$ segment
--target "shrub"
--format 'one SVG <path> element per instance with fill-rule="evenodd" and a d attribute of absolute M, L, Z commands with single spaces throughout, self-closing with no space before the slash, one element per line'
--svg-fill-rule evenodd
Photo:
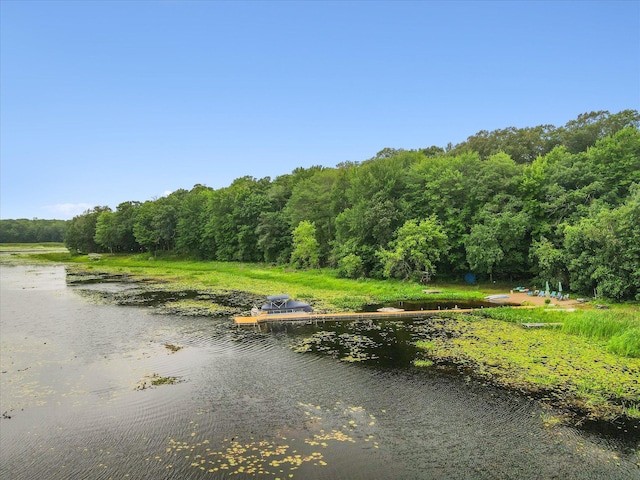
<path fill-rule="evenodd" d="M 363 264 L 362 259 L 357 255 L 353 254 L 349 254 L 339 260 L 338 265 L 338 275 L 344 278 L 358 278 L 363 275 Z"/>

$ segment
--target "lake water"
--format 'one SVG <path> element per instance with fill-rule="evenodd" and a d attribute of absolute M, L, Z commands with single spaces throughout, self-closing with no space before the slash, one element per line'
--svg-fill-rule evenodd
<path fill-rule="evenodd" d="M 640 479 L 640 458 L 632 445 L 564 426 L 545 427 L 543 419 L 548 412 L 533 400 L 479 384 L 462 377 L 391 365 L 376 366 L 342 362 L 328 356 L 296 353 L 289 347 L 299 333 L 290 328 L 263 333 L 239 332 L 229 326 L 230 320 L 156 315 L 146 308 L 94 304 L 65 283 L 64 266 L 0 266 L 0 478 L 5 479 L 244 479 L 253 478 L 278 479 Z M 152 379 L 174 377 L 178 383 L 150 386 Z"/>

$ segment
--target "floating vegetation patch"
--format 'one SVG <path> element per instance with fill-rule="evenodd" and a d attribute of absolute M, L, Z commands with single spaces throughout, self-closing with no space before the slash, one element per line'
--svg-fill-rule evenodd
<path fill-rule="evenodd" d="M 376 423 L 376 418 L 362 407 L 345 406 L 338 402 L 334 407 L 325 409 L 317 405 L 297 403 L 304 415 L 305 436 L 301 438 L 290 437 L 283 433 L 276 434 L 273 439 L 257 439 L 253 437 L 243 438 L 239 435 L 224 439 L 215 447 L 210 439 L 197 440 L 196 423 L 188 441 L 169 438 L 164 456 L 158 455 L 155 460 L 166 462 L 165 469 L 172 469 L 177 465 L 187 461 L 190 467 L 211 474 L 228 476 L 239 475 L 268 477 L 279 479 L 308 478 L 309 469 L 305 469 L 305 475 L 297 471 L 303 467 L 326 467 L 328 464 L 325 458 L 326 449 L 344 444 L 368 443 L 374 449 L 380 448 L 372 432 Z M 333 417 L 328 421 L 343 423 L 340 428 L 323 429 L 325 416 Z"/>
<path fill-rule="evenodd" d="M 162 314 L 170 315 L 189 316 L 227 317 L 240 314 L 242 310 L 237 308 L 232 308 L 208 301 L 195 299 L 193 300 L 184 300 L 172 301 L 156 307 L 156 312 Z"/>
<path fill-rule="evenodd" d="M 143 390 L 157 386 L 162 385 L 169 385 L 174 384 L 179 382 L 179 378 L 171 376 L 163 377 L 156 373 L 146 376 L 136 384 L 135 389 L 138 390 Z"/>
<path fill-rule="evenodd" d="M 302 353 L 308 352 L 328 355 L 345 362 L 368 362 L 383 366 L 396 367 L 408 366 L 412 364 L 416 354 L 415 339 L 424 337 L 431 331 L 426 320 L 405 322 L 396 320 L 381 321 L 365 320 L 324 325 L 323 330 L 314 332 L 293 342 L 292 348 L 295 352 Z"/>
<path fill-rule="evenodd" d="M 82 267 L 67 265 L 66 268 L 66 283 L 69 285 L 77 285 L 101 283 L 116 282 L 135 282 L 140 280 L 134 280 L 131 276 L 126 273 L 111 273 L 99 271 L 95 271 L 90 267 Z"/>
<path fill-rule="evenodd" d="M 180 350 L 184 347 L 166 343 L 163 345 L 172 353 L 174 353 Z"/>

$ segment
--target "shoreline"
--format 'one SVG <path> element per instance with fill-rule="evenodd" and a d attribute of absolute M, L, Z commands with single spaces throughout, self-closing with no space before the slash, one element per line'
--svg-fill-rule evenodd
<path fill-rule="evenodd" d="M 458 319 L 442 329 L 430 351 L 423 351 L 423 356 L 441 368 L 454 368 L 464 375 L 471 375 L 493 385 L 536 397 L 543 403 L 559 408 L 567 413 L 569 422 L 577 426 L 588 423 L 606 424 L 621 435 L 628 434 L 640 439 L 640 388 L 637 381 L 640 376 L 640 358 L 617 357 L 636 375 L 635 385 L 623 383 L 623 389 L 629 388 L 636 393 L 635 404 L 633 397 L 627 402 L 629 415 L 620 410 L 620 397 L 611 397 L 606 385 L 619 374 L 619 365 L 615 371 L 607 371 L 608 360 L 590 358 L 591 353 L 609 360 L 602 344 L 585 341 L 579 337 L 563 333 L 553 336 L 549 329 L 525 329 L 518 325 L 504 321 L 460 313 L 452 315 Z M 229 318 L 232 326 L 232 315 L 243 310 L 241 306 L 234 309 L 222 308 L 214 303 L 211 309 L 200 308 L 211 304 L 214 292 L 232 292 L 217 285 L 204 289 L 200 277 L 176 279 L 179 269 L 169 274 L 155 275 L 153 271 L 127 268 L 121 264 L 115 266 L 103 265 L 99 262 L 84 263 L 56 261 L 93 276 L 100 277 L 100 272 L 127 278 L 145 288 L 164 286 L 161 290 L 176 292 L 193 291 L 204 296 L 198 304 L 174 302 L 165 313 L 181 315 L 204 315 L 221 318 Z M 549 383 L 555 374 L 550 372 L 547 377 L 526 377 L 527 372 L 538 372 L 543 361 L 561 369 L 560 377 L 569 380 L 582 374 L 581 370 L 594 363 L 604 366 L 593 378 L 600 383 L 589 392 L 592 397 L 581 396 L 578 388 L 561 383 Z M 510 304 L 544 302 L 544 298 L 515 293 L 506 295 L 500 300 Z M 549 309 L 537 308 L 528 311 L 540 311 L 577 309 L 581 311 L 592 308 L 572 300 L 552 302 L 557 305 Z M 527 351 L 529 338 L 538 338 L 537 342 L 547 346 L 548 351 L 533 355 Z M 564 354 L 561 350 L 575 344 L 585 344 L 586 350 Z M 516 356 L 509 357 L 504 344 L 520 347 Z M 575 359 L 574 363 L 554 365 L 563 357 Z M 259 295 L 245 292 L 245 299 L 259 298 Z M 443 311 L 441 317 L 449 318 L 450 312 Z M 505 340 L 506 330 L 514 337 Z M 425 294 L 425 299 L 432 299 L 433 295 Z M 554 340 L 554 348 L 546 344 Z M 316 297 L 321 304 L 326 300 Z M 102 298 L 108 303 L 114 299 Z M 476 329 L 481 324 L 485 329 Z"/>

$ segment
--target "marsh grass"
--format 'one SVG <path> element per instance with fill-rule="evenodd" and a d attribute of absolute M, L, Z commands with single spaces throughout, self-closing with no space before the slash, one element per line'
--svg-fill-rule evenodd
<path fill-rule="evenodd" d="M 602 340 L 608 340 L 623 333 L 628 330 L 635 328 L 640 327 L 640 319 L 633 313 L 629 312 L 603 311 L 594 310 L 578 312 L 574 315 L 568 316 L 564 324 L 564 331 L 570 333 L 586 337 Z"/>
<path fill-rule="evenodd" d="M 561 333 L 574 335 L 585 338 L 605 342 L 609 351 L 627 357 L 640 357 L 640 313 L 633 308 L 628 311 L 606 310 L 579 310 L 571 312 L 555 309 L 541 307 L 527 310 L 516 309 L 512 308 L 486 309 L 478 314 L 482 317 L 514 323 L 563 323 Z"/>
<path fill-rule="evenodd" d="M 187 288 L 209 290 L 241 291 L 265 296 L 283 293 L 312 304 L 315 308 L 329 311 L 346 310 L 356 310 L 367 304 L 414 300 L 482 300 L 485 295 L 476 287 L 456 289 L 454 285 L 440 286 L 431 284 L 428 288 L 436 288 L 442 292 L 434 295 L 423 293 L 427 287 L 415 283 L 390 280 L 360 279 L 356 280 L 339 278 L 332 269 L 295 270 L 285 266 L 272 266 L 263 264 L 228 262 L 215 262 L 186 260 L 175 256 L 159 257 L 150 260 L 148 255 L 113 255 L 103 254 L 100 260 L 89 260 L 87 256 L 73 256 L 67 253 L 54 252 L 32 256 L 32 258 L 49 261 L 80 264 L 83 268 L 118 274 L 127 273 L 139 278 L 148 278 L 172 282 L 176 288 Z"/>
<path fill-rule="evenodd" d="M 427 341 L 418 341 L 416 345 L 427 359 L 443 365 L 455 364 L 490 382 L 518 390 L 536 392 L 556 399 L 560 404 L 573 405 L 595 418 L 614 419 L 619 416 L 638 419 L 640 418 L 640 359 L 624 357 L 609 350 L 607 341 L 566 333 L 561 330 L 539 329 L 525 329 L 513 323 L 478 315 L 448 316 L 442 324 L 444 334 Z"/>
<path fill-rule="evenodd" d="M 568 316 L 563 326 L 563 332 L 607 342 L 608 351 L 627 357 L 640 357 L 640 319 L 636 312 L 612 311 L 594 311 L 582 311 L 577 315 Z"/>

